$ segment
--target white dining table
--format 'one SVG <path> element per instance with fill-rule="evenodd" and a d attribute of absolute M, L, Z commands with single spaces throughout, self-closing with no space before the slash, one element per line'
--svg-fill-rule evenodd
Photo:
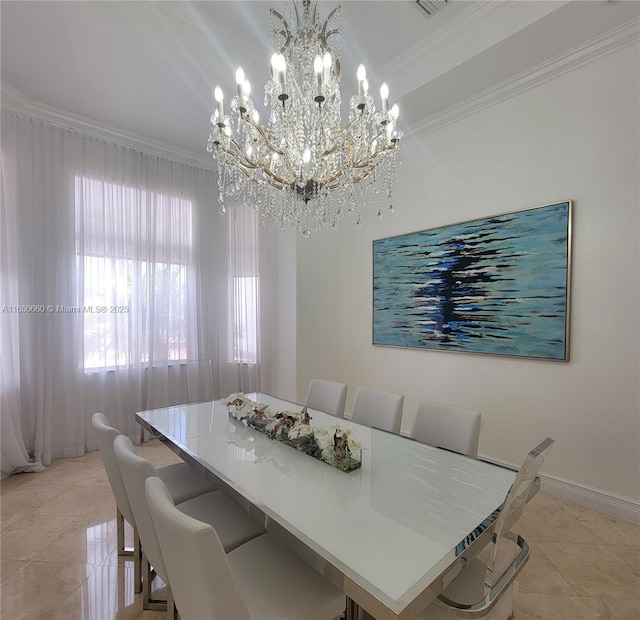
<path fill-rule="evenodd" d="M 489 539 L 493 522 L 515 477 L 515 471 L 424 444 L 406 437 L 363 426 L 309 409 L 313 426 L 350 428 L 362 447 L 362 467 L 347 473 L 248 427 L 229 415 L 224 400 L 137 412 L 136 419 L 146 429 L 165 439 L 170 447 L 184 459 L 235 492 L 323 560 L 339 575 L 353 615 L 359 606 L 379 620 L 412 618 L 435 597 L 465 559 L 476 554 Z M 258 392 L 246 396 L 275 409 L 300 412 L 302 406 Z"/>

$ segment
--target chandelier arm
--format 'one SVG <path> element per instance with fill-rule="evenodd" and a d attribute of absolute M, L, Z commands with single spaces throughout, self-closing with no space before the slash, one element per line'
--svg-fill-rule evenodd
<path fill-rule="evenodd" d="M 295 10 L 296 26 L 299 31 L 300 29 L 300 17 L 298 7 L 295 1 L 293 2 L 294 12 Z"/>
<path fill-rule="evenodd" d="M 324 25 L 322 27 L 322 34 L 324 34 L 331 19 L 340 9 L 340 5 L 337 5 L 331 12 L 324 21 Z"/>
<path fill-rule="evenodd" d="M 354 183 L 357 183 L 365 179 L 370 175 L 373 170 L 373 168 L 366 171 L 366 172 L 359 176 L 354 179 Z"/>
<path fill-rule="evenodd" d="M 274 34 L 283 36 L 285 40 L 285 42 L 283 46 L 280 50 L 281 53 L 285 51 L 289 44 L 291 39 L 291 35 L 285 30 L 283 29 L 279 29 L 281 30 L 273 30 Z"/>
<path fill-rule="evenodd" d="M 247 166 L 240 160 L 238 158 L 235 153 L 224 148 L 218 147 L 234 158 L 234 165 L 236 169 L 242 172 L 247 178 L 251 180 L 253 178 L 251 172 L 252 168 Z"/>
<path fill-rule="evenodd" d="M 326 35 L 326 30 L 328 26 L 330 21 L 334 15 L 339 9 L 339 6 L 336 6 L 329 14 L 324 23 L 322 29 L 322 37 L 325 41 L 327 37 L 328 39 L 328 35 Z M 334 30 L 330 32 L 337 32 L 337 30 Z"/>
<path fill-rule="evenodd" d="M 328 44 L 328 40 L 332 35 L 336 35 L 339 34 L 339 29 L 335 29 L 330 31 L 324 37 L 324 41 L 328 48 L 329 47 L 331 47 Z"/>
<path fill-rule="evenodd" d="M 280 30 L 273 30 L 273 34 L 278 35 L 282 35 L 286 41 L 280 50 L 281 53 L 283 53 L 289 45 L 291 41 L 292 37 L 288 24 L 284 17 L 277 11 L 271 8 L 269 12 L 280 20 L 284 28 Z"/>
<path fill-rule="evenodd" d="M 228 140 L 236 147 L 237 151 L 225 147 L 221 144 L 218 144 L 218 149 L 230 156 L 247 177 L 251 178 L 250 171 L 260 169 L 264 171 L 268 178 L 266 179 L 270 185 L 283 189 L 289 187 L 293 181 L 288 180 L 276 174 L 267 166 L 262 166 L 258 163 L 254 163 L 242 155 L 242 150 L 238 142 L 233 137 Z M 277 183 L 271 183 L 272 180 Z"/>
<path fill-rule="evenodd" d="M 369 152 L 377 140 L 382 137 L 385 138 L 385 130 L 383 125 L 382 128 L 378 130 L 378 132 L 370 141 L 367 146 L 367 152 Z M 385 151 L 389 149 L 389 146 L 385 143 L 382 149 L 373 151 L 370 155 L 375 159 L 377 159 L 377 154 Z M 354 162 L 354 167 L 361 167 L 358 162 Z M 367 161 L 365 160 L 359 160 L 362 161 Z"/>
<path fill-rule="evenodd" d="M 273 9 L 270 9 L 270 13 L 278 18 L 282 23 L 287 33 L 291 32 L 290 31 L 288 24 L 284 17 L 277 11 Z"/>
<path fill-rule="evenodd" d="M 231 135 L 228 139 L 231 144 L 236 148 L 236 151 L 223 147 L 223 150 L 229 154 L 237 158 L 241 157 L 242 148 L 239 142 Z"/>
<path fill-rule="evenodd" d="M 333 189 L 338 188 L 340 184 L 335 182 L 344 175 L 344 171 L 336 171 L 336 173 L 331 176 L 324 179 L 319 180 L 318 183 L 324 187 L 326 187 L 329 189 Z"/>
<path fill-rule="evenodd" d="M 235 151 L 219 143 L 217 148 L 233 158 L 236 164 L 242 169 L 255 170 L 261 167 L 258 163 L 254 163 L 242 155 L 242 149 L 239 143 L 231 136 L 229 140 L 237 150 Z"/>
<path fill-rule="evenodd" d="M 242 150 L 240 144 L 231 136 L 223 136 L 224 140 L 234 145 L 237 150 L 237 152 L 230 149 L 222 145 L 222 141 L 218 140 L 214 142 L 218 150 L 221 150 L 235 158 L 239 157 Z"/>
<path fill-rule="evenodd" d="M 268 176 L 264 179 L 256 181 L 259 182 L 265 182 L 269 185 L 278 189 L 287 189 L 291 187 L 291 182 L 279 176 L 271 171 L 267 168 L 261 168 Z M 248 179 L 255 180 L 251 172 L 260 166 L 253 166 L 245 164 L 244 162 L 236 158 L 235 165 Z"/>
<path fill-rule="evenodd" d="M 347 132 L 357 123 L 363 120 L 364 116 L 364 107 L 360 112 L 360 116 L 355 116 L 342 130 L 342 132 Z"/>
<path fill-rule="evenodd" d="M 273 187 L 279 190 L 284 190 L 288 189 L 288 186 L 286 185 L 281 185 L 268 181 L 267 180 L 267 184 L 272 187 Z"/>
<path fill-rule="evenodd" d="M 369 157 L 353 162 L 352 167 L 358 169 L 365 168 L 369 168 L 373 169 L 378 166 L 378 161 L 382 156 L 383 153 L 388 150 L 393 150 L 394 146 L 389 146 L 385 145 L 382 150 L 376 151 L 376 153 L 373 157 Z"/>
<path fill-rule="evenodd" d="M 249 116 L 245 114 L 241 114 L 241 118 L 255 128 L 264 140 L 267 148 L 271 151 L 278 154 L 278 155 L 285 156 L 285 152 L 272 144 L 270 140 L 264 127 L 258 123 L 257 123 Z"/>
<path fill-rule="evenodd" d="M 368 160 L 362 160 L 353 163 L 353 168 L 356 169 L 368 169 L 372 170 L 376 167 L 375 166 L 371 160 L 367 159 Z"/>
<path fill-rule="evenodd" d="M 262 181 L 275 188 L 281 190 L 289 189 L 293 183 L 277 175 L 265 167 L 261 169 L 268 175 Z M 255 180 L 251 173 L 255 169 L 260 167 L 258 166 L 247 166 L 241 161 L 237 161 L 236 165 L 241 172 L 249 179 Z"/>
<path fill-rule="evenodd" d="M 336 143 L 328 149 L 324 151 L 321 155 L 321 158 L 323 158 L 327 156 L 333 154 L 331 153 L 335 152 L 338 147 L 338 144 Z"/>
<path fill-rule="evenodd" d="M 270 184 L 276 186 L 269 181 L 276 181 L 282 188 L 289 187 L 293 182 L 286 179 L 278 175 L 274 172 L 267 166 L 263 167 L 263 169 L 268 178 L 267 180 Z"/>
<path fill-rule="evenodd" d="M 347 133 L 351 128 L 360 118 L 356 117 L 341 129 L 338 133 L 344 134 L 346 139 L 351 143 L 353 141 L 352 137 Z M 323 152 L 320 157 L 322 158 L 332 154 L 335 150 L 339 148 L 339 143 L 335 142 L 334 144 Z"/>
<path fill-rule="evenodd" d="M 225 147 L 221 146 L 217 147 L 233 158 L 236 166 L 237 166 L 247 174 L 246 170 L 255 170 L 261 167 L 257 164 L 254 164 L 247 159 L 241 156 L 237 153 Z"/>
<path fill-rule="evenodd" d="M 322 186 L 329 190 L 338 189 L 342 184 L 338 181 L 344 174 L 341 170 L 334 175 L 330 178 L 325 181 L 321 181 Z M 354 184 L 359 182 L 363 180 L 368 177 L 375 168 L 376 167 L 371 167 L 362 174 L 353 178 L 352 181 Z"/>

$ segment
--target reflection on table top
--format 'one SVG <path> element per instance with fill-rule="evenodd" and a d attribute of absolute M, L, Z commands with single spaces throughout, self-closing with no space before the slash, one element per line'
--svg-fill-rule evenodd
<path fill-rule="evenodd" d="M 455 546 L 501 505 L 514 479 L 515 472 L 416 442 L 404 437 L 372 429 L 311 410 L 313 426 L 329 427 L 338 423 L 351 429 L 363 447 L 361 468 L 351 472 L 343 472 L 260 433 L 229 417 L 223 400 L 142 412 L 135 415 L 143 425 L 160 433 L 185 455 L 196 461 L 246 497 L 255 505 L 381 602 L 397 615 L 455 560 Z M 284 410 L 300 410 L 300 406 L 263 394 L 248 394 L 251 399 Z"/>

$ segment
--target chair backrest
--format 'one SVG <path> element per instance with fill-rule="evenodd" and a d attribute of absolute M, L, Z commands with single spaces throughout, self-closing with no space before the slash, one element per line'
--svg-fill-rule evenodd
<path fill-rule="evenodd" d="M 480 430 L 481 414 L 475 411 L 464 409 L 433 401 L 425 401 L 419 405 L 417 413 L 410 435 L 419 441 L 450 450 L 476 458 L 477 454 Z"/>
<path fill-rule="evenodd" d="M 126 520 L 133 526 L 135 525 L 134 516 L 115 455 L 113 446 L 115 438 L 120 435 L 118 430 L 110 426 L 109 422 L 104 414 L 98 412 L 93 414 L 92 419 L 92 424 L 97 436 L 100 455 L 118 508 Z"/>
<path fill-rule="evenodd" d="M 522 515 L 529 496 L 539 470 L 554 442 L 552 438 L 547 438 L 529 452 L 520 468 L 506 499 L 496 525 L 495 533 L 497 538 L 504 531 L 510 530 Z"/>
<path fill-rule="evenodd" d="M 152 476 L 156 477 L 156 471 L 150 462 L 136 454 L 132 443 L 125 435 L 119 435 L 114 441 L 114 454 L 119 467 L 126 491 L 133 513 L 141 544 L 144 552 L 151 565 L 165 583 L 169 583 L 159 544 L 145 497 L 145 489 L 144 484 L 146 479 Z"/>
<path fill-rule="evenodd" d="M 400 433 L 404 396 L 363 387 L 359 387 L 356 394 L 351 420 L 366 426 L 378 428 L 396 433 Z"/>
<path fill-rule="evenodd" d="M 491 588 L 504 578 L 504 574 L 510 570 L 515 571 L 512 564 L 518 551 L 518 535 L 512 531 L 515 525 L 522 515 L 540 467 L 554 442 L 552 438 L 547 438 L 532 450 L 528 454 L 518 472 L 511 488 L 508 493 L 495 525 L 493 540 L 489 545 L 489 558 L 485 580 L 486 587 Z"/>
<path fill-rule="evenodd" d="M 346 402 L 347 390 L 347 385 L 341 383 L 319 379 L 311 379 L 305 403 L 307 407 L 333 415 L 340 418 L 344 417 L 344 411 Z"/>
<path fill-rule="evenodd" d="M 158 408 L 190 403 L 210 401 L 214 400 L 214 390 L 212 364 L 211 359 L 187 360 L 172 361 L 164 364 L 152 365 L 146 369 L 144 387 L 147 394 L 147 408 Z"/>
<path fill-rule="evenodd" d="M 233 579 L 225 551 L 213 527 L 181 512 L 176 508 L 164 482 L 159 477 L 148 477 L 145 482 L 146 501 L 160 545 L 172 592 L 182 620 L 224 620 L 232 618 L 236 620 L 250 620 L 249 613 Z"/>
<path fill-rule="evenodd" d="M 210 358 L 205 360 L 186 361 L 184 364 L 186 370 L 187 394 L 187 403 L 206 402 L 214 400 L 214 392 L 212 362 Z"/>

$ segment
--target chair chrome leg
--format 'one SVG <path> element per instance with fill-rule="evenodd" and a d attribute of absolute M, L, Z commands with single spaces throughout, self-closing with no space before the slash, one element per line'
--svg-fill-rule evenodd
<path fill-rule="evenodd" d="M 175 606 L 175 602 L 170 588 L 171 587 L 167 586 L 167 614 L 166 616 L 167 620 L 177 620 L 178 615 L 177 614 L 177 610 Z"/>
<path fill-rule="evenodd" d="M 143 588 L 142 565 L 142 549 L 137 528 L 134 528 L 134 548 L 133 552 L 134 558 L 134 592 L 137 594 L 141 592 Z"/>
<path fill-rule="evenodd" d="M 147 559 L 143 551 L 142 553 L 142 567 L 143 577 L 142 584 L 143 606 L 143 610 L 166 611 L 168 606 L 166 601 L 151 598 L 151 584 L 155 574 Z"/>
<path fill-rule="evenodd" d="M 130 556 L 134 555 L 134 551 L 125 547 L 125 520 L 122 514 L 118 508 L 117 513 L 116 519 L 117 523 L 117 534 L 118 556 Z"/>
<path fill-rule="evenodd" d="M 351 598 L 347 597 L 346 606 L 346 620 L 363 620 L 363 611 L 361 607 L 354 601 Z"/>

